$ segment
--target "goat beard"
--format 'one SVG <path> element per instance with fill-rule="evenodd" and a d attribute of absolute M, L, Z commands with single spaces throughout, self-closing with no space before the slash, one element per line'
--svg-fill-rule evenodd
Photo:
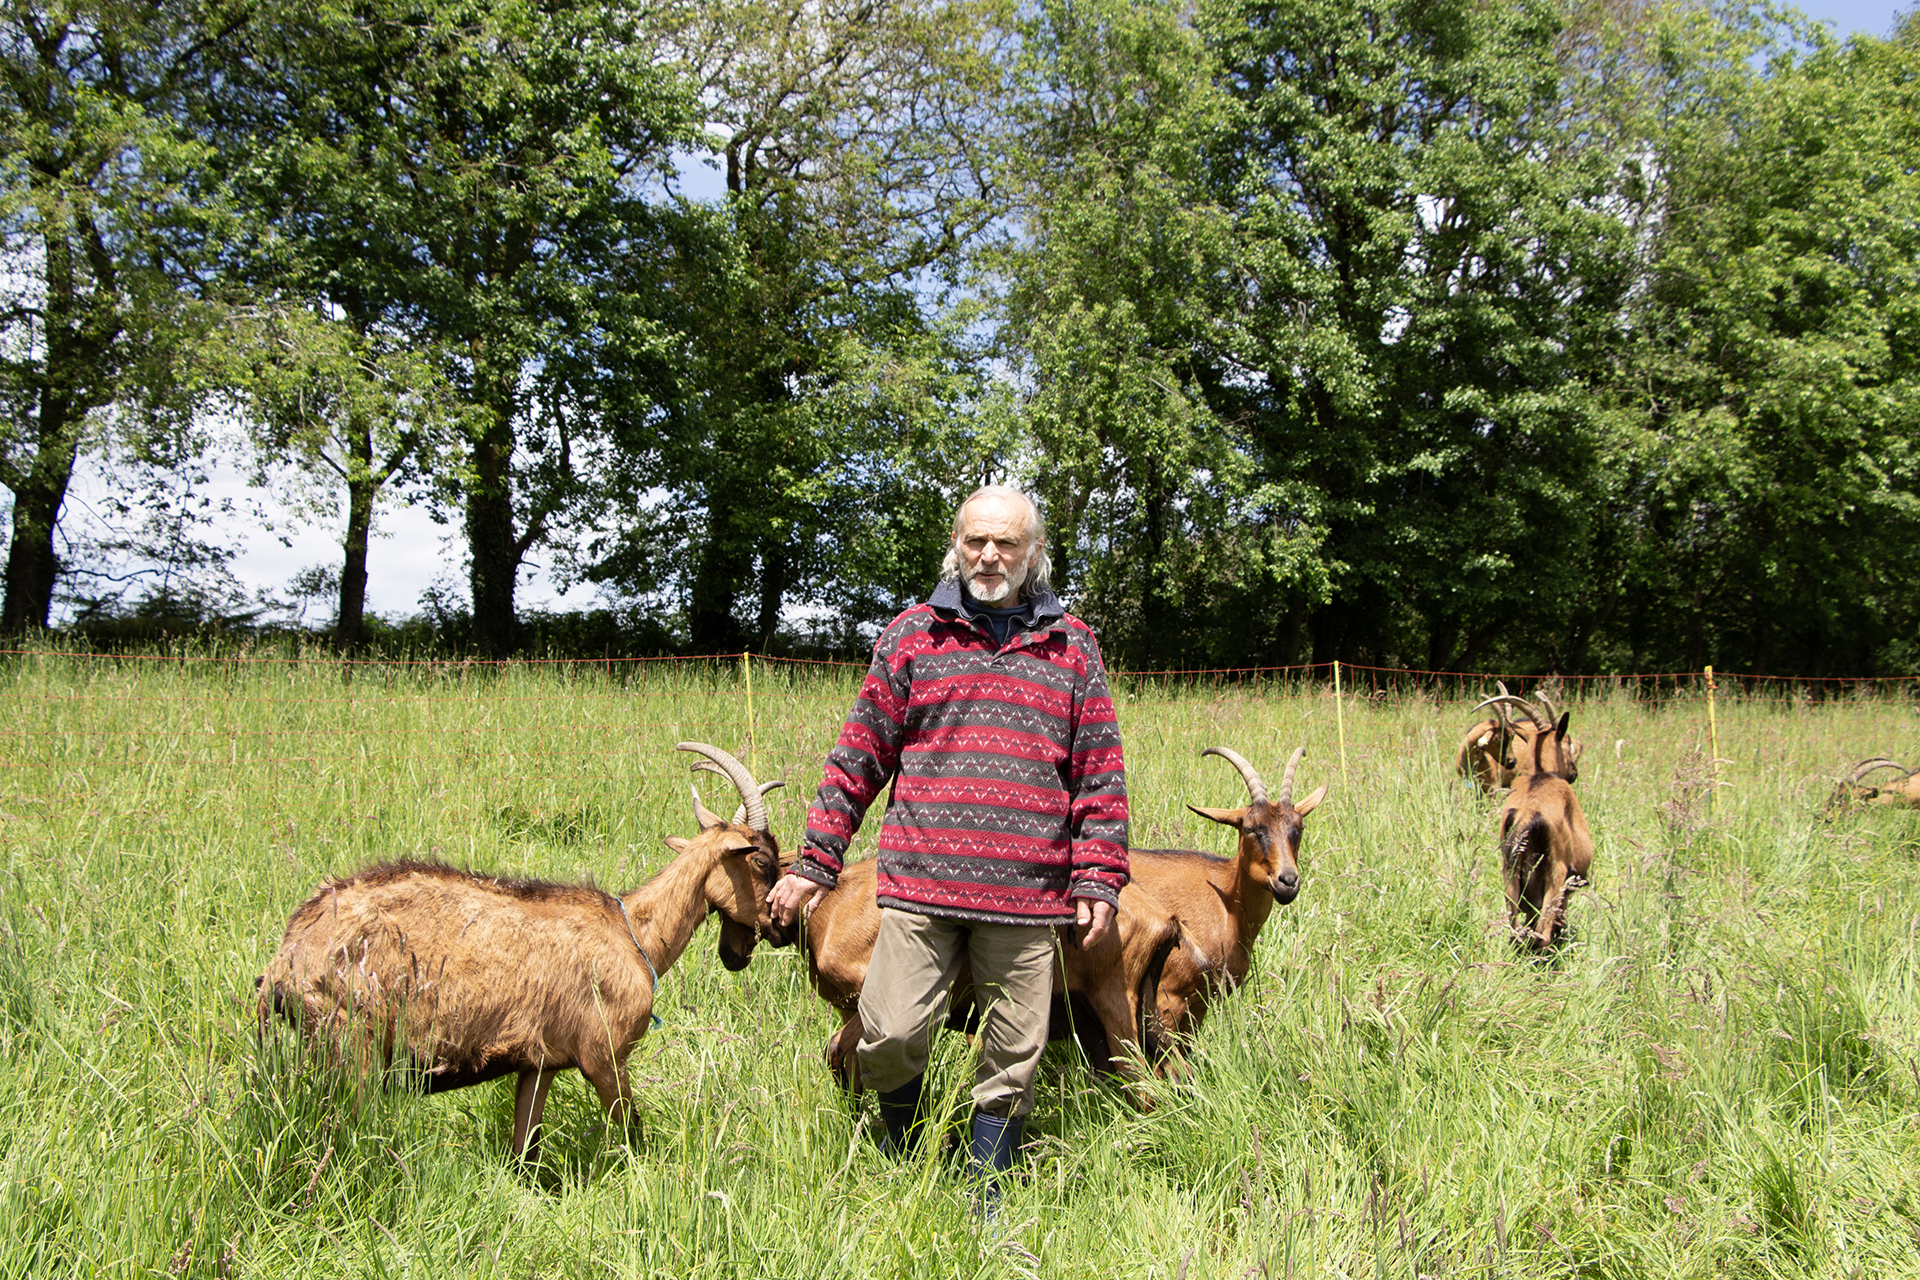
<path fill-rule="evenodd" d="M 1017 566 L 1009 566 L 1005 570 L 999 587 L 984 590 L 975 586 L 975 570 L 968 568 L 963 561 L 961 565 L 961 576 L 969 594 L 977 603 L 998 606 L 1016 599 L 1028 576 L 1032 558 L 1031 554 Z"/>

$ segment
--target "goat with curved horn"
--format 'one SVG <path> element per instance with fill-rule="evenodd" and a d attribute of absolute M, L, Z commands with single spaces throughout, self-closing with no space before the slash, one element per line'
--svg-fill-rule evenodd
<path fill-rule="evenodd" d="M 1239 986 L 1249 972 L 1253 947 L 1273 907 L 1292 903 L 1301 887 L 1297 858 L 1306 818 L 1326 797 L 1324 784 L 1297 803 L 1291 799 L 1295 776 L 1306 749 L 1303 745 L 1292 753 L 1276 797 L 1269 799 L 1257 771 L 1239 754 L 1226 747 L 1209 747 L 1201 753 L 1218 755 L 1236 767 L 1249 791 L 1249 804 L 1233 810 L 1188 806 L 1195 814 L 1237 830 L 1237 855 L 1229 859 L 1190 849 L 1131 849 L 1131 878 L 1178 918 L 1188 946 L 1177 947 L 1167 958 L 1159 986 L 1159 1013 L 1162 1030 L 1179 1039 L 1198 1032 L 1212 994 Z"/>
<path fill-rule="evenodd" d="M 705 772 L 724 776 L 724 771 L 716 764 L 709 760 L 700 760 L 691 765 L 691 771 L 696 773 Z M 784 788 L 785 782 L 779 778 L 758 783 L 758 792 L 763 798 L 775 790 Z M 744 801 L 736 809 L 731 821 L 736 824 L 745 824 L 747 820 L 746 806 Z M 696 790 L 694 802 L 699 803 L 698 795 Z"/>
<path fill-rule="evenodd" d="M 757 832 L 765 833 L 768 829 L 768 816 L 761 789 L 749 770 L 730 754 L 719 748 L 702 742 L 684 741 L 676 744 L 676 749 L 702 755 L 733 783 L 741 798 L 743 814 L 747 825 Z M 696 809 L 700 808 L 697 793 L 695 799 Z M 709 825 L 702 819 L 702 826 Z"/>
<path fill-rule="evenodd" d="M 1529 757 L 1521 760 L 1501 812 L 1499 845 L 1510 926 L 1517 941 L 1536 950 L 1554 945 L 1560 935 L 1570 894 L 1586 884 L 1594 853 L 1592 837 L 1566 768 L 1568 715 L 1563 713 L 1554 723 L 1531 734 Z"/>
<path fill-rule="evenodd" d="M 1555 730 L 1557 725 L 1564 725 L 1565 719 L 1543 695 L 1541 701 L 1552 715 L 1545 716 L 1531 703 L 1508 692 L 1503 682 L 1497 682 L 1500 693 L 1475 705 L 1473 712 L 1494 708 L 1495 716 L 1477 721 L 1468 731 L 1456 752 L 1456 770 L 1487 793 L 1515 786 L 1517 778 L 1534 769 L 1535 743 L 1552 742 L 1554 748 L 1539 767 L 1565 776 L 1569 783 L 1578 779 L 1578 763 L 1584 744 Z M 1506 707 L 1518 708 L 1526 717 L 1525 722 L 1506 718 Z"/>
<path fill-rule="evenodd" d="M 778 934 L 767 903 L 781 860 L 756 785 L 733 757 L 703 744 L 682 744 L 712 760 L 735 781 L 758 820 L 752 827 L 722 821 L 695 803 L 701 829 L 694 838 L 666 837 L 673 860 L 648 883 L 617 896 L 586 885 L 519 880 L 412 859 L 376 865 L 344 878 L 327 880 L 290 916 L 278 949 L 258 981 L 257 1016 L 262 1026 L 276 1012 L 353 1063 L 407 1066 L 409 1077 L 427 1092 L 455 1089 L 510 1075 L 517 1077 L 511 1151 L 533 1159 L 549 1087 L 561 1071 L 576 1068 L 589 1080 L 608 1119 L 624 1123 L 634 1107 L 625 1063 L 652 1023 L 658 986 L 709 914 L 720 916 L 721 958 L 730 970 L 745 968 L 758 937 Z"/>
<path fill-rule="evenodd" d="M 1920 769 L 1912 770 L 1889 757 L 1871 757 L 1856 764 L 1836 786 L 1822 810 L 1823 818 L 1854 804 L 1868 804 L 1906 808 L 1920 808 Z M 1900 777 L 1880 785 L 1867 785 L 1864 780 L 1870 775 L 1885 769 L 1899 770 Z"/>

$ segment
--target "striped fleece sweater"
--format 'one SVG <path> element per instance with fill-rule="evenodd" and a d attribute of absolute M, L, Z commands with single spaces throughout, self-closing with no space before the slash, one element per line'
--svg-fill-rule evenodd
<path fill-rule="evenodd" d="M 825 776 L 811 809 L 797 873 L 829 888 L 835 886 L 849 843 L 881 789 L 893 783 L 878 843 L 878 903 L 918 913 L 997 923 L 1054 924 L 1072 921 L 1074 897 L 1114 902 L 1128 878 L 1127 803 L 1120 734 L 1095 636 L 1043 587 L 1032 594 L 1026 621 L 999 647 L 954 580 L 948 579 L 928 602 L 901 613 L 880 636 L 867 677 L 826 764 Z"/>

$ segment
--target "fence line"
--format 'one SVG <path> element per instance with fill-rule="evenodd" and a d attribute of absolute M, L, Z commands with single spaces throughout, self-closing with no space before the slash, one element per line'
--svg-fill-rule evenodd
<path fill-rule="evenodd" d="M 696 670 L 712 675 L 742 672 L 744 662 L 802 672 L 840 673 L 867 669 L 867 662 L 740 653 L 583 658 L 353 658 L 327 652 L 289 656 L 240 654 L 154 654 L 0 648 L 0 659 L 31 658 L 152 665 L 258 667 L 412 672 L 459 675 L 529 670 L 611 674 L 659 668 Z M 1732 672 L 1708 665 L 1699 670 L 1589 674 L 1494 671 L 1455 671 L 1383 666 L 1334 659 L 1326 662 L 1252 666 L 1110 670 L 1114 678 L 1140 682 L 1230 684 L 1260 683 L 1269 679 L 1333 683 L 1335 669 L 1365 675 L 1377 691 L 1383 682 L 1409 681 L 1424 685 L 1552 682 L 1578 689 L 1595 686 L 1623 687 L 1640 684 L 1704 687 L 1708 679 L 1756 686 L 1877 687 L 1910 684 L 1920 690 L 1920 675 L 1868 676 L 1814 676 Z"/>

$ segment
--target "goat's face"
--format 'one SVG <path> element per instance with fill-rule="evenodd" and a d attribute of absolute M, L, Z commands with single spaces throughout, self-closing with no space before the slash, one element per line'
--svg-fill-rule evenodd
<path fill-rule="evenodd" d="M 1457 766 L 1461 772 L 1488 790 L 1508 785 L 1515 771 L 1513 729 L 1500 718 L 1488 718 L 1477 723 L 1469 730 L 1456 754 Z"/>
<path fill-rule="evenodd" d="M 1239 856 L 1252 877 L 1268 886 L 1277 904 L 1287 905 L 1297 897 L 1301 885 L 1297 857 L 1306 817 L 1324 798 L 1327 788 L 1323 785 L 1298 803 L 1259 801 L 1240 809 L 1225 810 L 1188 806 L 1196 814 L 1235 829 L 1239 834 Z"/>
<path fill-rule="evenodd" d="M 755 945 L 762 936 L 777 937 L 780 931 L 775 925 L 768 902 L 771 887 L 779 879 L 779 854 L 775 838 L 743 824 L 716 821 L 691 842 L 669 837 L 667 843 L 679 852 L 707 840 L 720 846 L 719 854 L 708 874 L 703 888 L 710 911 L 720 914 L 719 958 L 730 971 L 739 971 L 749 964 Z"/>

